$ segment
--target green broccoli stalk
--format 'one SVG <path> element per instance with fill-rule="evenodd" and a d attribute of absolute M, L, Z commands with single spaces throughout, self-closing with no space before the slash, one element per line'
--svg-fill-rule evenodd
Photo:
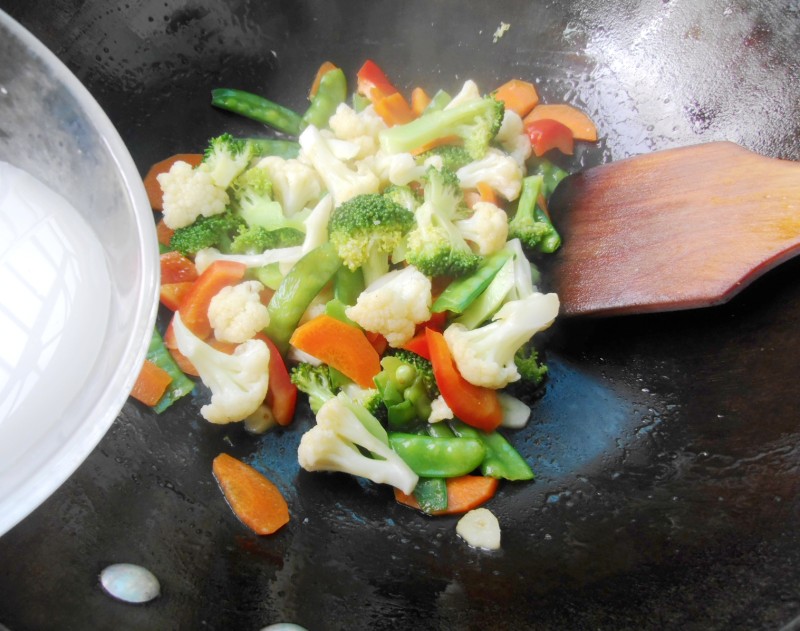
<path fill-rule="evenodd" d="M 504 104 L 490 96 L 474 99 L 454 107 L 424 114 L 410 123 L 389 128 L 380 132 L 380 145 L 384 151 L 391 154 L 411 151 L 436 140 L 451 136 L 457 136 L 463 141 L 465 149 L 473 159 L 480 159 L 485 153 L 491 141 L 495 137 L 501 126 L 504 114 Z"/>
<path fill-rule="evenodd" d="M 220 214 L 209 216 L 200 216 L 192 224 L 175 230 L 170 241 L 170 247 L 186 256 L 192 255 L 202 249 L 214 247 L 223 252 L 228 252 L 235 237 L 242 228 L 246 228 L 245 221 L 238 215 L 229 209 Z"/>
<path fill-rule="evenodd" d="M 245 140 L 237 139 L 229 134 L 223 134 L 210 140 L 199 168 L 209 173 L 216 185 L 222 188 L 228 188 L 236 177 L 246 169 L 255 154 L 253 145 Z"/>
<path fill-rule="evenodd" d="M 406 260 L 428 276 L 461 276 L 474 272 L 482 258 L 474 253 L 454 223 L 463 204 L 463 192 L 460 187 L 456 176 L 451 171 L 439 170 L 432 167 L 426 172 L 424 188 L 424 202 L 415 213 L 417 225 L 408 235 L 407 242 Z"/>
<path fill-rule="evenodd" d="M 523 179 L 521 192 L 514 217 L 509 222 L 509 239 L 518 238 L 529 252 L 551 253 L 556 251 L 561 243 L 561 238 L 547 214 L 539 206 L 537 201 L 542 192 L 543 174 L 536 174 Z"/>
<path fill-rule="evenodd" d="M 401 246 L 406 235 L 414 223 L 414 215 L 388 197 L 378 194 L 361 194 L 339 205 L 333 212 L 328 225 L 329 239 L 345 265 L 352 270 L 361 268 L 367 285 L 386 273 L 389 268 L 389 258 L 392 252 Z"/>

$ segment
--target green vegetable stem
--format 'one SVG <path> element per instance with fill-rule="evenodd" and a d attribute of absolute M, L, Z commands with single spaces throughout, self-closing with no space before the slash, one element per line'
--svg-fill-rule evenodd
<path fill-rule="evenodd" d="M 345 74 L 339 67 L 328 71 L 321 78 L 318 89 L 309 107 L 302 117 L 301 127 L 304 128 L 309 125 L 313 125 L 321 129 L 328 126 L 328 121 L 335 112 L 339 104 L 345 101 L 347 97 L 347 84 Z"/>
<path fill-rule="evenodd" d="M 486 449 L 480 440 L 473 438 L 436 438 L 428 436 L 396 432 L 389 434 L 389 441 L 392 448 L 419 477 L 436 478 L 458 477 L 469 473 L 479 466 L 486 456 Z"/>
<path fill-rule="evenodd" d="M 299 154 L 299 143 L 289 140 L 266 138 L 246 138 L 245 141 L 250 143 L 253 147 L 254 152 L 258 157 L 275 156 L 287 159 L 296 158 Z"/>
<path fill-rule="evenodd" d="M 282 354 L 286 354 L 291 336 L 308 306 L 335 274 L 341 264 L 333 244 L 326 243 L 305 254 L 292 268 L 282 281 L 269 303 L 268 309 L 270 317 L 270 323 L 265 330 L 265 334 L 274 342 Z"/>
<path fill-rule="evenodd" d="M 285 107 L 258 95 L 238 89 L 222 88 L 212 90 L 212 105 L 255 120 L 284 133 L 295 136 L 301 131 L 302 119 L 300 115 Z"/>

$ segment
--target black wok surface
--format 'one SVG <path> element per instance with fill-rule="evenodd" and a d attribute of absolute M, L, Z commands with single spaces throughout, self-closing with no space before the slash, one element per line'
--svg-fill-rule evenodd
<path fill-rule="evenodd" d="M 590 321 L 560 321 L 545 338 L 552 376 L 527 428 L 511 435 L 538 475 L 535 484 L 505 484 L 489 506 L 500 518 L 504 547 L 495 554 L 471 550 L 454 533 L 456 518 L 428 518 L 395 504 L 388 489 L 358 483 L 354 478 L 299 472 L 294 452 L 301 433 L 311 422 L 306 410 L 289 430 L 254 439 L 237 427 L 212 427 L 198 415 L 202 394 L 185 400 L 160 417 L 129 401 L 104 440 L 66 484 L 33 514 L 0 539 L 0 623 L 13 631 L 52 629 L 258 629 L 275 622 L 293 622 L 311 629 L 800 629 L 799 455 L 800 262 L 793 261 L 768 274 L 727 305 L 702 311 Z M 537 81 L 545 101 L 569 101 L 587 110 L 597 121 L 603 138 L 567 163 L 573 169 L 660 148 L 726 139 L 774 157 L 800 160 L 800 6 L 792 0 L 765 3 L 743 0 L 504 2 L 409 1 L 405 2 L 157 0 L 0 0 L 0 6 L 34 33 L 78 75 L 115 122 L 143 175 L 151 163 L 178 151 L 197 151 L 218 132 L 261 134 L 261 126 L 210 108 L 209 89 L 240 86 L 302 110 L 308 85 L 319 63 L 330 58 L 353 75 L 365 58 L 374 58 L 400 86 L 455 89 L 471 77 L 486 91 L 512 76 Z M 254 537 L 232 516 L 210 473 L 211 459 L 222 450 L 247 459 L 267 470 L 289 499 L 292 522 L 272 538 Z M 106 596 L 96 580 L 102 567 L 124 561 L 145 565 L 161 579 L 163 596 L 144 606 L 125 605 Z M 502 20 L 511 27 L 496 43 L 492 36 Z"/>

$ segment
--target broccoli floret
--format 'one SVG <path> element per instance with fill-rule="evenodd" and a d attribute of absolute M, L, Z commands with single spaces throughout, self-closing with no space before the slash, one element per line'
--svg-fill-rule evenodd
<path fill-rule="evenodd" d="M 539 355 L 533 344 L 529 343 L 520 348 L 516 353 L 514 357 L 514 361 L 522 381 L 532 385 L 539 385 L 544 379 L 548 371 L 548 367 L 544 363 L 540 361 Z"/>
<path fill-rule="evenodd" d="M 386 408 L 379 391 L 375 388 L 363 388 L 354 383 L 347 383 L 342 386 L 341 391 L 351 399 L 354 403 L 363 407 L 373 416 L 380 420 L 386 418 Z"/>
<path fill-rule="evenodd" d="M 402 361 L 413 366 L 421 377 L 428 394 L 431 399 L 438 397 L 440 393 L 436 383 L 431 362 L 423 357 L 413 352 L 403 349 L 394 349 L 391 355 Z"/>
<path fill-rule="evenodd" d="M 470 154 L 463 146 L 455 145 L 441 145 L 424 152 L 417 157 L 420 162 L 424 163 L 430 158 L 440 159 L 442 168 L 455 172 L 459 169 L 471 163 L 474 159 Z"/>
<path fill-rule="evenodd" d="M 462 139 L 465 149 L 473 159 L 480 159 L 485 153 L 491 141 L 500 129 L 504 114 L 504 104 L 489 95 L 479 99 L 473 99 L 450 108 L 424 114 L 410 123 L 395 126 L 382 131 L 380 135 L 381 148 L 386 152 L 391 154 L 411 151 L 435 140 L 450 136 L 457 136 Z"/>
<path fill-rule="evenodd" d="M 561 238 L 548 216 L 538 203 L 538 199 L 542 192 L 543 176 L 540 174 L 524 177 L 515 215 L 509 222 L 509 238 L 519 238 L 526 250 L 532 253 L 551 253 L 556 251 L 561 243 Z"/>
<path fill-rule="evenodd" d="M 413 213 L 423 202 L 422 194 L 407 185 L 391 185 L 383 191 L 383 195 L 387 197 L 392 201 Z"/>
<path fill-rule="evenodd" d="M 268 171 L 258 165 L 245 171 L 232 182 L 233 203 L 236 211 L 251 228 L 259 227 L 269 230 L 275 230 L 283 228 L 290 228 L 300 231 L 304 231 L 304 221 L 309 212 L 303 212 L 287 217 L 280 203 L 273 199 L 274 186 Z"/>
<path fill-rule="evenodd" d="M 415 213 L 417 227 L 408 234 L 406 260 L 428 276 L 461 276 L 473 272 L 482 258 L 474 253 L 455 224 L 463 205 L 463 193 L 456 177 L 451 171 L 439 170 L 432 167 L 426 172 L 424 188 L 424 202 Z"/>
<path fill-rule="evenodd" d="M 390 428 L 396 430 L 406 430 L 421 422 L 426 422 L 430 416 L 432 400 L 439 394 L 430 364 L 423 358 L 409 352 L 398 351 L 394 354 L 381 359 L 382 371 L 373 378 L 387 410 L 387 421 Z"/>
<path fill-rule="evenodd" d="M 210 140 L 203 157 L 201 168 L 209 173 L 216 184 L 223 188 L 228 188 L 236 177 L 248 167 L 251 160 L 255 155 L 254 148 L 252 144 L 245 140 L 237 139 L 229 134 L 223 134 Z"/>
<path fill-rule="evenodd" d="M 258 254 L 270 249 L 283 248 L 301 245 L 304 241 L 305 235 L 301 231 L 288 227 L 281 228 L 274 230 L 268 230 L 260 226 L 252 228 L 242 226 L 230 245 L 230 252 L 234 254 Z"/>
<path fill-rule="evenodd" d="M 323 364 L 316 366 L 303 362 L 300 363 L 291 370 L 290 376 L 292 383 L 296 385 L 298 389 L 308 395 L 311 410 L 316 414 L 325 402 L 335 397 L 334 387 L 332 383 L 329 369 L 327 365 Z"/>
<path fill-rule="evenodd" d="M 343 203 L 333 211 L 328 226 L 329 239 L 336 249 L 339 256 L 347 267 L 352 270 L 361 268 L 367 285 L 388 271 L 389 265 L 389 257 L 393 251 L 402 245 L 405 236 L 414 224 L 414 214 L 382 194 L 361 194 Z"/>
<path fill-rule="evenodd" d="M 192 255 L 202 249 L 214 247 L 223 252 L 229 252 L 233 240 L 242 227 L 246 227 L 245 220 L 229 209 L 220 214 L 209 216 L 200 216 L 191 225 L 176 229 L 170 241 L 170 247 L 185 255 Z"/>

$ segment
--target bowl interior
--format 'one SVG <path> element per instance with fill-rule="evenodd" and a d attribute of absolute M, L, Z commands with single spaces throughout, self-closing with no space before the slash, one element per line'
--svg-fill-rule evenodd
<path fill-rule="evenodd" d="M 139 174 L 125 146 L 106 115 L 74 75 L 39 41 L 0 11 L 0 161 L 12 165 L 0 174 L 0 197 L 8 201 L 0 215 L 4 227 L 0 241 L 0 272 L 6 285 L 0 300 L 0 329 L 4 330 L 0 358 L 0 525 L 0 535 L 37 507 L 74 471 L 104 435 L 124 404 L 144 355 L 157 308 L 158 254 L 152 217 Z M 52 217 L 36 216 L 35 208 L 52 208 L 64 200 L 76 215 L 68 224 L 53 224 Z"/>

